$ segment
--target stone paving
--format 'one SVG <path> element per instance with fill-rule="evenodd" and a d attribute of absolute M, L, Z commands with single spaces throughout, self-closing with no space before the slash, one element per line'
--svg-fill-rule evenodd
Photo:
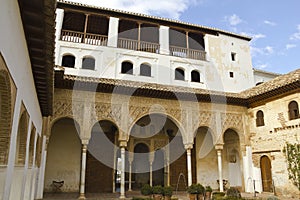
<path fill-rule="evenodd" d="M 78 193 L 48 193 L 44 194 L 44 200 L 73 200 L 78 199 Z M 119 199 L 119 193 L 103 193 L 101 194 L 87 194 L 86 196 L 87 200 L 115 200 Z M 259 199 L 263 198 L 265 199 L 268 197 L 273 195 L 273 193 L 268 193 L 256 194 L 256 197 L 254 198 L 254 194 L 252 193 L 242 193 L 242 196 L 246 198 Z M 186 192 L 174 192 L 173 196 L 177 196 L 179 200 L 189 200 L 188 195 Z M 127 199 L 131 199 L 133 197 L 143 196 L 138 191 L 134 191 L 132 192 L 126 192 L 126 195 Z M 297 198 L 281 198 L 279 199 L 286 200 L 300 200 Z"/>

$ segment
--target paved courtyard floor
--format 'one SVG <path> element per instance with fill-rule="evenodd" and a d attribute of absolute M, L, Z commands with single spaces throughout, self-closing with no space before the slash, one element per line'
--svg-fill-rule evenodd
<path fill-rule="evenodd" d="M 48 193 L 44 194 L 44 200 L 73 200 L 78 199 L 78 193 Z M 87 200 L 115 200 L 119 199 L 119 193 L 104 193 L 100 194 L 96 193 L 98 194 L 87 194 L 86 196 Z M 177 196 L 179 200 L 189 200 L 188 195 L 186 192 L 174 192 L 173 196 Z M 131 192 L 126 192 L 126 195 L 127 199 L 131 199 L 132 197 L 136 197 L 143 196 L 137 191 L 133 191 Z M 267 199 L 267 197 L 274 195 L 271 193 L 263 193 L 261 194 L 257 194 L 255 198 L 256 199 L 260 199 L 262 198 Z M 242 193 L 242 197 L 254 199 L 254 194 L 248 193 Z M 300 200 L 297 198 L 279 198 L 282 200 Z"/>

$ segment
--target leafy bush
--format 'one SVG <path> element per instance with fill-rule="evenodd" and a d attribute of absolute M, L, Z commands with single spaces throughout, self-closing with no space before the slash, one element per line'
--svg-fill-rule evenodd
<path fill-rule="evenodd" d="M 173 193 L 173 188 L 170 186 L 165 186 L 163 189 L 163 194 L 164 196 L 168 196 L 171 197 Z"/>
<path fill-rule="evenodd" d="M 163 194 L 164 192 L 164 190 L 162 186 L 160 185 L 155 185 L 157 186 L 153 186 L 152 191 L 153 194 Z"/>
<path fill-rule="evenodd" d="M 148 184 L 146 184 L 142 186 L 141 190 L 141 194 L 147 196 L 152 194 L 153 192 L 152 187 Z"/>
<path fill-rule="evenodd" d="M 241 196 L 240 191 L 236 188 L 232 187 L 228 189 L 226 195 L 229 197 L 241 198 Z"/>
<path fill-rule="evenodd" d="M 204 186 L 199 183 L 197 185 L 197 189 L 198 193 L 196 194 L 202 194 L 206 191 L 205 190 Z"/>
<path fill-rule="evenodd" d="M 152 200 L 152 198 L 148 198 L 138 197 L 133 197 L 132 200 Z"/>
<path fill-rule="evenodd" d="M 198 191 L 197 186 L 196 184 L 194 184 L 190 185 L 187 189 L 187 192 L 190 194 L 197 194 Z"/>
<path fill-rule="evenodd" d="M 280 200 L 275 196 L 270 196 L 266 199 L 269 200 Z"/>
<path fill-rule="evenodd" d="M 286 147 L 283 150 L 284 154 L 285 153 L 288 165 L 288 172 L 289 178 L 293 183 L 294 185 L 298 187 L 298 190 L 300 190 L 300 144 L 294 144 L 286 143 Z"/>
<path fill-rule="evenodd" d="M 212 195 L 212 200 L 222 200 L 225 195 L 225 193 L 223 192 L 213 192 Z"/>
<path fill-rule="evenodd" d="M 210 186 L 206 186 L 205 189 L 206 192 L 212 192 L 212 188 Z"/>

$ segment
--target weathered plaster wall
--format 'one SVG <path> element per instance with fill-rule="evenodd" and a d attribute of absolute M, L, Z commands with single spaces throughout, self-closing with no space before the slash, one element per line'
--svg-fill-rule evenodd
<path fill-rule="evenodd" d="M 47 155 L 47 161 L 46 166 L 44 187 L 46 192 L 53 192 L 52 181 L 64 181 L 64 186 L 60 189 L 65 192 L 79 192 L 80 171 L 81 161 L 81 144 L 78 133 L 75 128 L 73 120 L 69 119 L 63 119 L 57 123 L 52 129 L 51 137 L 50 137 Z"/>
<path fill-rule="evenodd" d="M 297 101 L 299 106 L 300 102 L 300 93 L 285 96 L 259 106 L 249 109 L 250 122 L 251 142 L 252 149 L 254 166 L 260 167 L 260 160 L 261 156 L 266 155 L 271 159 L 272 171 L 272 175 L 275 186 L 275 190 L 279 193 L 290 195 L 299 195 L 299 191 L 297 192 L 296 186 L 294 186 L 288 178 L 287 164 L 283 150 L 287 141 L 288 142 L 293 144 L 300 143 L 300 119 L 289 120 L 288 113 L 288 104 L 293 100 Z M 260 127 L 256 127 L 256 112 L 261 109 L 264 113 L 264 119 L 265 125 Z"/>

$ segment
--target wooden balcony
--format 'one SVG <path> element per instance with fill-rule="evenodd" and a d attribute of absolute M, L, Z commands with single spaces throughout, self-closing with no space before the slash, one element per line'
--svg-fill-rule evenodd
<path fill-rule="evenodd" d="M 153 53 L 159 53 L 160 44 L 142 41 L 128 39 L 120 38 L 118 40 L 118 48 L 122 48 L 132 50 L 139 51 L 143 51 Z"/>
<path fill-rule="evenodd" d="M 171 56 L 175 56 L 180 57 L 193 59 L 200 60 L 206 60 L 206 52 L 201 50 L 188 49 L 188 48 L 174 46 L 170 46 L 170 54 Z"/>
<path fill-rule="evenodd" d="M 63 41 L 78 43 L 83 43 L 93 45 L 103 46 L 107 46 L 107 43 L 108 37 L 103 35 L 94 34 L 88 33 L 84 34 L 83 32 L 78 32 L 66 30 L 62 30 L 60 39 Z"/>

